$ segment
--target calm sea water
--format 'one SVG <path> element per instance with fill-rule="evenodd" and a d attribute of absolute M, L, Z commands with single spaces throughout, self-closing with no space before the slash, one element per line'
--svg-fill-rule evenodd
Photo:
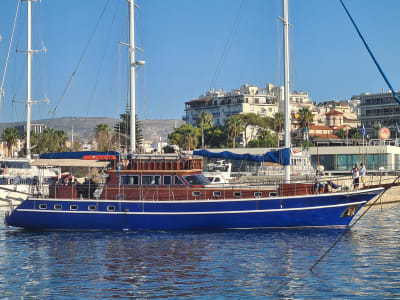
<path fill-rule="evenodd" d="M 308 270 L 338 236 L 343 233 L 342 229 L 225 231 L 221 232 L 105 232 L 96 231 L 84 232 L 29 232 L 13 229 L 0 225 L 0 298 L 32 298 L 47 299 L 94 298 L 185 298 L 264 298 L 317 299 L 326 298 L 349 299 L 353 298 L 388 299 L 400 298 L 400 204 L 373 208 L 365 216 L 312 272 Z"/>

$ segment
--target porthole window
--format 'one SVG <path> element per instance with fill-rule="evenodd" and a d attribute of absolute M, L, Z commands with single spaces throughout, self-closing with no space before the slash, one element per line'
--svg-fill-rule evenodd
<path fill-rule="evenodd" d="M 277 192 L 270 192 L 269 195 L 271 197 L 276 197 L 277 196 Z"/>
<path fill-rule="evenodd" d="M 47 204 L 40 204 L 39 207 L 39 209 L 47 209 Z"/>
<path fill-rule="evenodd" d="M 200 191 L 193 191 L 192 194 L 192 196 L 197 197 L 199 197 L 201 195 Z"/>
<path fill-rule="evenodd" d="M 70 210 L 78 210 L 78 205 L 70 205 Z"/>
<path fill-rule="evenodd" d="M 55 204 L 54 207 L 55 210 L 61 210 L 62 209 L 62 205 L 60 204 Z"/>
<path fill-rule="evenodd" d="M 96 205 L 89 205 L 88 208 L 89 211 L 96 211 L 97 210 Z"/>
<path fill-rule="evenodd" d="M 115 211 L 115 206 L 107 206 L 107 211 Z"/>
<path fill-rule="evenodd" d="M 221 197 L 221 192 L 219 191 L 215 191 L 214 193 L 213 191 L 213 196 L 216 197 Z"/>
<path fill-rule="evenodd" d="M 241 195 L 241 192 L 234 192 L 233 195 L 235 197 L 241 197 L 242 193 Z"/>
<path fill-rule="evenodd" d="M 258 198 L 261 197 L 262 197 L 262 192 L 254 192 L 254 197 Z"/>

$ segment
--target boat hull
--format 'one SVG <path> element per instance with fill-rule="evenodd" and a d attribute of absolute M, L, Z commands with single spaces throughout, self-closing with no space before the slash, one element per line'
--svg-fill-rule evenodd
<path fill-rule="evenodd" d="M 267 228 L 324 227 L 347 226 L 360 208 L 384 189 L 374 189 L 361 192 L 340 193 L 260 199 L 251 199 L 208 201 L 138 201 L 92 200 L 40 199 L 27 199 L 6 218 L 6 222 L 12 226 L 30 229 L 63 229 L 86 230 L 90 229 L 109 230 L 209 230 L 232 229 Z"/>

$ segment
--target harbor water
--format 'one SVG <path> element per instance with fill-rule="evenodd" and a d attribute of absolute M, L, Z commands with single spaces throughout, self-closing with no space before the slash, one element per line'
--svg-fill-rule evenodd
<path fill-rule="evenodd" d="M 309 269 L 314 263 L 344 231 L 344 229 L 245 230 L 209 232 L 182 232 L 86 231 L 76 232 L 68 231 L 32 232 L 10 228 L 0 225 L 0 298 L 74 299 L 143 298 L 197 298 L 220 299 L 225 298 L 242 299 L 247 298 L 320 299 L 325 298 L 348 299 L 400 299 L 400 204 L 388 204 L 381 206 L 374 206 L 344 237 L 311 273 Z"/>

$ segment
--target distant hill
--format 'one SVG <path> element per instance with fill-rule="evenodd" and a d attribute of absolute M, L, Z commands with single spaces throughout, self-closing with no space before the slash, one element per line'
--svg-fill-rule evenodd
<path fill-rule="evenodd" d="M 108 125 L 112 130 L 119 119 L 98 117 L 64 117 L 66 118 L 44 119 L 32 121 L 32 124 L 43 124 L 50 128 L 58 130 L 64 130 L 67 134 L 69 139 L 71 139 L 72 125 L 74 129 L 74 137 L 77 137 L 85 142 L 94 138 L 94 131 L 97 125 L 103 123 Z M 168 119 L 163 119 L 159 120 L 143 120 L 144 134 L 144 139 L 147 141 L 155 142 L 160 140 L 160 136 L 163 141 L 167 140 L 167 135 L 174 130 L 174 126 L 180 127 L 179 126 L 184 123 L 182 120 Z M 0 136 L 6 127 L 7 128 L 25 124 L 25 122 L 16 122 L 12 123 L 0 123 Z"/>

